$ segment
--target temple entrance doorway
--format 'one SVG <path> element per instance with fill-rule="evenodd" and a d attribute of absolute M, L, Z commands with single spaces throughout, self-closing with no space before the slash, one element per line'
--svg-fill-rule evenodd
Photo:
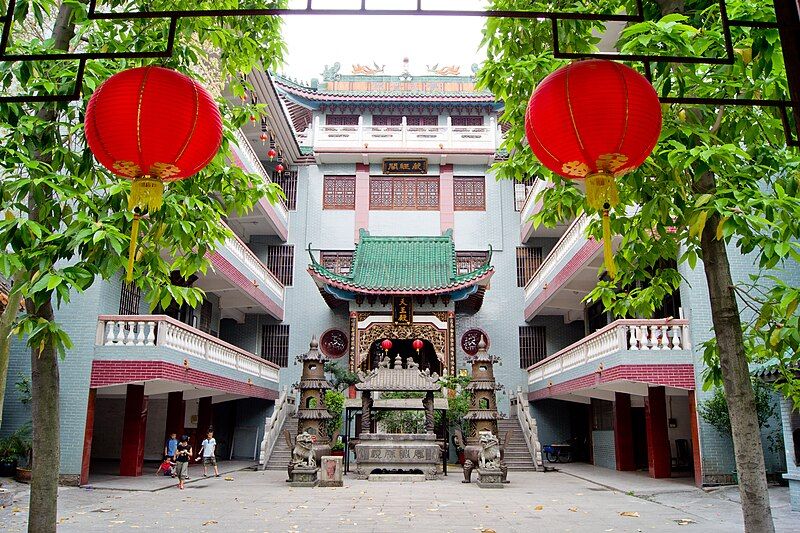
<path fill-rule="evenodd" d="M 423 339 L 423 347 L 417 352 L 412 345 L 415 339 L 399 339 L 389 338 L 393 345 L 387 352 L 380 346 L 384 339 L 380 339 L 376 340 L 371 344 L 369 352 L 370 356 L 365 362 L 365 366 L 364 370 L 368 371 L 378 367 L 379 363 L 384 356 L 388 355 L 390 361 L 394 361 L 396 356 L 399 354 L 405 364 L 408 357 L 412 357 L 413 361 L 419 365 L 421 371 L 429 370 L 431 374 L 443 375 L 443 366 L 436 353 L 435 349 L 430 341 Z"/>

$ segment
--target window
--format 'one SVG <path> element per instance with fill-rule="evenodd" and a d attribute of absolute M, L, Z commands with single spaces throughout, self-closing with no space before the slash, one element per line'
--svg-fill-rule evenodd
<path fill-rule="evenodd" d="M 419 116 L 406 116 L 406 124 L 409 126 L 438 126 L 438 116 L 434 115 L 421 115 Z M 372 124 L 375 126 L 398 126 L 402 125 L 403 115 L 373 115 L 372 120 Z"/>
<path fill-rule="evenodd" d="M 138 315 L 140 306 L 141 292 L 138 286 L 133 283 L 129 283 L 123 282 L 121 288 L 119 311 L 119 315 Z"/>
<path fill-rule="evenodd" d="M 297 171 L 288 171 L 288 170 L 281 173 L 273 173 L 273 181 L 279 185 L 280 185 L 284 192 L 286 197 L 285 202 L 287 209 L 292 210 L 296 210 L 297 182 Z"/>
<path fill-rule="evenodd" d="M 269 245 L 267 252 L 267 260 L 266 267 L 286 286 L 291 286 L 293 282 L 293 245 Z"/>
<path fill-rule="evenodd" d="M 341 275 L 346 276 L 350 274 L 351 270 L 354 251 L 320 251 L 320 264 L 331 272 Z"/>
<path fill-rule="evenodd" d="M 453 180 L 454 194 L 454 209 L 463 211 L 476 210 L 485 210 L 485 177 L 481 176 L 476 177 L 454 176 Z"/>
<path fill-rule="evenodd" d="M 199 329 L 204 332 L 211 333 L 211 329 L 213 313 L 213 307 L 210 301 L 204 300 L 201 307 L 200 311 L 199 324 Z"/>
<path fill-rule="evenodd" d="M 541 264 L 542 262 L 542 247 L 517 247 L 517 253 L 516 257 L 517 263 L 517 283 L 518 287 L 525 287 Z"/>
<path fill-rule="evenodd" d="M 545 327 L 541 326 L 519 326 L 520 368 L 527 368 L 536 363 L 542 360 L 547 356 L 546 345 Z"/>
<path fill-rule="evenodd" d="M 613 430 L 613 402 L 594 398 L 591 400 L 592 414 L 592 429 L 595 431 L 609 431 Z"/>
<path fill-rule="evenodd" d="M 532 190 L 536 179 L 539 179 L 534 177 L 532 178 L 528 178 L 520 182 L 516 182 L 514 185 L 515 211 L 522 211 L 528 196 Z"/>
<path fill-rule="evenodd" d="M 479 268 L 485 263 L 488 258 L 488 253 L 483 251 L 473 252 L 460 252 L 456 251 L 457 274 L 467 274 Z"/>
<path fill-rule="evenodd" d="M 359 115 L 326 115 L 326 125 L 333 126 L 351 126 L 358 125 L 359 121 Z"/>
<path fill-rule="evenodd" d="M 452 126 L 476 127 L 484 125 L 484 116 L 451 116 L 451 122 Z"/>
<path fill-rule="evenodd" d="M 346 209 L 351 210 L 355 208 L 355 176 L 324 176 L 323 189 L 323 209 Z"/>
<path fill-rule="evenodd" d="M 370 209 L 381 210 L 439 210 L 439 177 L 411 177 L 377 176 L 370 178 Z"/>
<path fill-rule="evenodd" d="M 282 367 L 288 367 L 289 339 L 289 325 L 285 324 L 279 324 L 275 325 L 264 325 L 263 330 L 261 352 L 261 357 Z"/>

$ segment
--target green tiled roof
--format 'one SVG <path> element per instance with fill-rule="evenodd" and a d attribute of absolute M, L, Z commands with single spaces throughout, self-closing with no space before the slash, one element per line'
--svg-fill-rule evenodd
<path fill-rule="evenodd" d="M 333 273 L 322 266 L 313 258 L 309 270 L 316 278 L 344 290 L 371 294 L 394 293 L 444 294 L 468 287 L 488 278 L 494 272 L 488 261 L 473 272 L 457 275 L 455 249 L 451 230 L 440 236 L 420 237 L 371 236 L 362 229 L 359 243 L 356 248 L 350 275 L 345 276 Z"/>

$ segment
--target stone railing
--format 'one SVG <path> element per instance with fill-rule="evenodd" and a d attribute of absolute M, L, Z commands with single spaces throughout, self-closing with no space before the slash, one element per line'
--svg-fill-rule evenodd
<path fill-rule="evenodd" d="M 526 196 L 525 201 L 520 211 L 521 221 L 522 224 L 527 223 L 532 216 L 536 214 L 535 209 L 537 202 L 537 198 L 542 191 L 546 188 L 552 186 L 552 183 L 544 179 L 540 178 L 535 180 L 535 182 Z"/>
<path fill-rule="evenodd" d="M 164 315 L 100 315 L 98 319 L 96 346 L 131 347 L 143 347 L 147 346 L 169 348 L 181 353 L 243 372 L 247 374 L 277 382 L 279 369 L 277 365 L 172 318 Z"/>
<path fill-rule="evenodd" d="M 528 368 L 528 383 L 533 384 L 568 370 L 619 352 L 641 352 L 662 353 L 668 351 L 687 351 L 691 349 L 688 321 L 683 319 L 625 319 L 616 321 L 539 362 Z"/>
<path fill-rule="evenodd" d="M 252 173 L 260 175 L 267 184 L 272 181 L 246 137 L 240 130 L 236 130 L 235 135 L 237 143 L 234 150 L 241 159 L 245 166 L 245 170 Z M 283 200 L 279 199 L 277 203 L 273 204 L 276 210 L 280 212 L 284 220 L 288 220 L 288 209 Z"/>
<path fill-rule="evenodd" d="M 315 124 L 313 136 L 315 147 L 398 148 L 419 148 L 452 149 L 464 148 L 485 149 L 493 151 L 497 148 L 500 137 L 497 126 L 493 124 L 488 126 L 415 126 L 407 124 L 386 126 L 344 125 L 325 125 Z"/>
<path fill-rule="evenodd" d="M 230 251 L 233 256 L 243 264 L 256 276 L 256 280 L 273 291 L 273 292 L 279 296 L 282 303 L 284 299 L 285 287 L 277 278 L 231 229 L 232 236 L 227 238 L 225 242 L 225 247 Z"/>
<path fill-rule="evenodd" d="M 278 399 L 275 404 L 272 415 L 265 421 L 264 434 L 260 450 L 259 463 L 261 470 L 265 468 L 271 454 L 277 441 L 281 438 L 282 429 L 287 418 L 292 417 L 295 413 L 294 395 L 289 394 L 288 388 L 284 386 Z"/>
<path fill-rule="evenodd" d="M 538 438 L 538 429 L 536 421 L 529 413 L 529 403 L 527 399 L 520 388 L 517 388 L 516 397 L 512 399 L 512 409 L 516 408 L 516 416 L 521 427 L 523 435 L 537 470 L 544 470 L 542 455 L 541 445 Z"/>
<path fill-rule="evenodd" d="M 530 299 L 537 290 L 543 286 L 554 272 L 557 266 L 562 263 L 571 252 L 574 246 L 579 242 L 586 239 L 586 232 L 592 220 L 585 214 L 582 214 L 569 226 L 564 234 L 544 260 L 540 266 L 525 286 L 525 296 L 526 300 Z"/>

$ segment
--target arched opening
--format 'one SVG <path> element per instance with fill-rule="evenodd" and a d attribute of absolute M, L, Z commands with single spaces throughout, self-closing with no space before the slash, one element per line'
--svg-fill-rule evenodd
<path fill-rule="evenodd" d="M 393 366 L 395 357 L 399 354 L 403 361 L 403 365 L 405 368 L 407 358 L 412 357 L 415 363 L 419 364 L 420 370 L 429 369 L 431 373 L 443 374 L 443 370 L 442 365 L 437 356 L 435 349 L 430 341 L 423 339 L 423 346 L 418 352 L 412 346 L 414 339 L 390 339 L 392 343 L 392 348 L 386 352 L 382 349 L 381 344 L 384 339 L 382 338 L 376 340 L 371 344 L 369 352 L 369 358 L 364 362 L 365 370 L 369 370 L 377 368 L 382 358 L 387 354 L 390 359 L 390 361 Z"/>
<path fill-rule="evenodd" d="M 306 408 L 313 409 L 317 407 L 317 398 L 312 396 L 310 396 L 306 399 L 305 406 Z"/>

